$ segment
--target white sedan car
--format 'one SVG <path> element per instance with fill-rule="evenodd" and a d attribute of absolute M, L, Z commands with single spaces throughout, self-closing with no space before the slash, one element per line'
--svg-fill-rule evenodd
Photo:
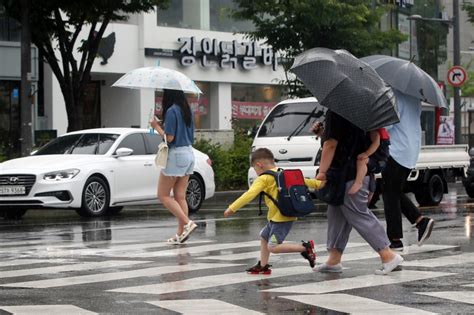
<path fill-rule="evenodd" d="M 30 208 L 74 208 L 81 216 L 98 216 L 117 213 L 126 205 L 147 205 L 159 203 L 157 199 L 157 187 L 160 170 L 155 166 L 154 161 L 158 145 L 162 140 L 156 133 L 152 134 L 146 129 L 122 128 L 101 128 L 68 133 L 52 141 L 30 156 L 0 163 L 0 211 L 4 216 L 20 218 Z M 197 211 L 204 200 L 213 196 L 215 191 L 214 174 L 209 157 L 198 150 L 194 150 L 196 161 L 193 174 L 190 178 L 187 193 L 187 201 L 191 212 Z"/>

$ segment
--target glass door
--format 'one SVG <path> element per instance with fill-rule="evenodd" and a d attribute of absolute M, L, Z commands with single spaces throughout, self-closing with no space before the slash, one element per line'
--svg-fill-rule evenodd
<path fill-rule="evenodd" d="M 20 100 L 20 81 L 0 81 L 0 160 L 5 159 L 9 159 L 19 157 L 21 152 L 20 142 L 21 134 L 21 123 Z"/>

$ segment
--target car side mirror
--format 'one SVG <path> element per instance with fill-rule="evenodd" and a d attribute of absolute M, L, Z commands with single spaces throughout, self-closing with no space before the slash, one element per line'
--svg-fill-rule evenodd
<path fill-rule="evenodd" d="M 118 148 L 115 153 L 115 157 L 121 157 L 128 156 L 133 154 L 133 149 L 127 148 Z"/>
<path fill-rule="evenodd" d="M 469 155 L 472 157 L 474 157 L 474 147 L 470 149 L 469 150 Z"/>

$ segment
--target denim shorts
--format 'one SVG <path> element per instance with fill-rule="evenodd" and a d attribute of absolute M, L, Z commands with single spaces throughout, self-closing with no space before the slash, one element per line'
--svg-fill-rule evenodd
<path fill-rule="evenodd" d="M 283 242 L 290 231 L 294 221 L 284 222 L 275 222 L 269 221 L 263 229 L 261 230 L 260 235 L 270 246 L 274 246 L 283 243 Z"/>
<path fill-rule="evenodd" d="M 162 169 L 161 171 L 164 175 L 169 176 L 176 176 L 180 177 L 193 174 L 195 159 L 193 151 L 192 146 L 183 146 L 181 147 L 170 147 L 168 154 L 167 164 L 166 168 Z"/>

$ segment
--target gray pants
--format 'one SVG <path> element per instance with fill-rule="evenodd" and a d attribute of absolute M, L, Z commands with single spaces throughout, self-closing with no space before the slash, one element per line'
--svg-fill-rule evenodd
<path fill-rule="evenodd" d="M 377 252 L 389 246 L 390 244 L 383 227 L 379 221 L 371 211 L 367 208 L 368 194 L 369 176 L 365 176 L 362 187 L 354 196 L 347 193 L 354 181 L 347 182 L 345 195 L 344 204 L 340 206 L 333 206 L 329 205 L 327 215 L 328 218 L 327 245 L 328 250 L 336 248 L 339 252 L 343 253 L 348 241 L 350 233 L 353 227 L 361 235 L 363 239 L 367 241 L 372 248 Z"/>

